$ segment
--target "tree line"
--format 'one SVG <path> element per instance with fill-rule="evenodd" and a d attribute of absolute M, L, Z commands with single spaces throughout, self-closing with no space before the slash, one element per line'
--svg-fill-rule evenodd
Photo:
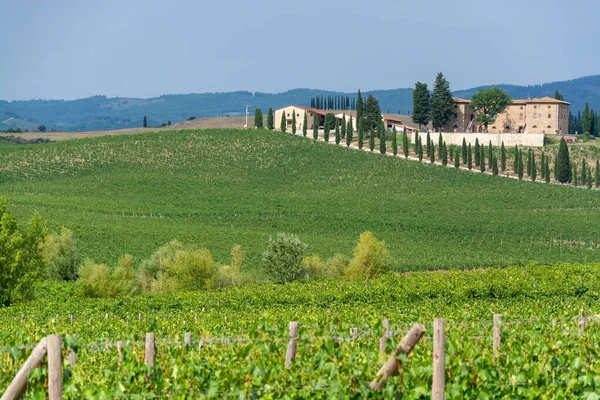
<path fill-rule="evenodd" d="M 317 96 L 310 99 L 310 107 L 321 110 L 348 110 L 346 109 L 356 110 L 356 106 L 357 102 L 356 98 L 351 98 L 348 96 L 339 95 L 337 96 Z"/>

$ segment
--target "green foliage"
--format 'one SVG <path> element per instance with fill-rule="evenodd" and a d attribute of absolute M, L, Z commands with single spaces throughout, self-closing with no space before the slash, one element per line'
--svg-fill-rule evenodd
<path fill-rule="evenodd" d="M 467 159 L 467 166 L 469 170 L 471 170 L 473 166 L 472 163 L 472 152 L 471 145 L 469 142 L 468 146 Z"/>
<path fill-rule="evenodd" d="M 346 138 L 347 124 L 346 116 L 347 115 L 343 114 L 340 128 L 341 130 L 341 138 L 344 139 Z"/>
<path fill-rule="evenodd" d="M 274 117 L 273 110 L 271 107 L 268 109 L 267 122 L 267 127 L 269 130 L 273 130 L 274 128 Z"/>
<path fill-rule="evenodd" d="M 395 157 L 398 153 L 397 134 L 395 126 L 394 126 L 391 139 L 392 152 Z"/>
<path fill-rule="evenodd" d="M 191 249 L 189 250 L 177 250 L 172 259 L 168 259 L 161 263 L 161 270 L 158 275 L 158 278 L 151 283 L 151 291 L 155 293 L 168 292 L 193 291 L 214 288 L 218 270 L 213 260 L 210 252 L 205 249 Z"/>
<path fill-rule="evenodd" d="M 587 166 L 585 158 L 582 160 L 581 167 L 581 183 L 582 185 L 586 184 L 587 180 Z"/>
<path fill-rule="evenodd" d="M 353 130 L 354 132 L 352 117 L 351 115 L 347 123 L 346 131 L 345 136 L 346 134 L 346 144 L 348 148 L 351 144 L 353 139 Z"/>
<path fill-rule="evenodd" d="M 263 268 L 265 275 L 275 283 L 285 283 L 292 282 L 301 278 L 305 272 L 302 263 L 306 246 L 297 236 L 284 233 L 278 233 L 275 238 L 269 236 L 269 241 L 267 249 L 263 254 Z"/>
<path fill-rule="evenodd" d="M 455 152 L 454 157 L 454 167 L 457 169 L 461 168 L 460 167 L 460 156 L 459 152 Z"/>
<path fill-rule="evenodd" d="M 263 122 L 263 114 L 261 109 L 260 108 L 256 108 L 254 114 L 254 125 L 256 128 L 261 129 L 264 127 Z"/>
<path fill-rule="evenodd" d="M 369 94 L 366 101 L 364 113 L 364 128 L 371 134 L 376 132 L 382 117 L 381 112 L 378 101 L 375 97 Z"/>
<path fill-rule="evenodd" d="M 518 179 L 521 180 L 522 180 L 524 173 L 523 157 L 523 153 L 522 150 L 519 149 L 518 153 L 517 162 L 517 171 Z"/>
<path fill-rule="evenodd" d="M 448 122 L 453 113 L 454 102 L 450 88 L 449 82 L 444 77 L 440 71 L 436 77 L 430 100 L 431 115 L 431 119 L 433 127 L 436 131 L 440 131 Z"/>
<path fill-rule="evenodd" d="M 134 295 L 137 291 L 137 283 L 135 277 L 135 272 L 133 266 L 133 258 L 129 255 L 125 255 L 119 262 L 119 266 L 112 271 L 106 264 L 97 264 L 87 259 L 83 264 L 80 270 L 79 275 L 80 294 L 85 297 L 96 298 L 113 298 Z"/>
<path fill-rule="evenodd" d="M 594 184 L 596 188 L 600 187 L 600 161 L 598 160 L 596 160 L 596 164 L 594 172 Z"/>
<path fill-rule="evenodd" d="M 380 149 L 380 154 L 385 154 L 386 152 L 386 129 L 384 126 L 384 122 L 380 118 L 377 129 L 377 134 L 379 138 Z"/>
<path fill-rule="evenodd" d="M 369 149 L 372 153 L 373 152 L 375 145 L 375 140 L 376 132 L 370 132 L 369 135 Z"/>
<path fill-rule="evenodd" d="M 465 164 L 467 163 L 467 148 L 466 139 L 463 137 L 461 149 L 462 163 Z"/>
<path fill-rule="evenodd" d="M 341 137 L 339 125 L 337 118 L 335 121 L 335 141 L 336 145 L 340 145 L 339 144 L 341 140 Z"/>
<path fill-rule="evenodd" d="M 506 168 L 506 160 L 507 156 L 506 149 L 504 145 L 504 143 L 502 140 L 500 155 L 500 168 L 502 172 L 505 172 Z"/>
<path fill-rule="evenodd" d="M 417 82 L 414 89 L 413 94 L 412 121 L 418 125 L 421 130 L 422 125 L 423 126 L 427 125 L 430 120 L 430 94 L 425 83 Z"/>
<path fill-rule="evenodd" d="M 34 283 L 42 279 L 46 271 L 42 253 L 40 248 L 46 234 L 46 223 L 36 212 L 31 218 L 28 224 L 24 227 L 19 226 L 16 217 L 9 209 L 9 204 L 6 198 L 0 196 L 0 306 L 10 304 L 27 299 L 31 296 Z"/>
<path fill-rule="evenodd" d="M 447 166 L 448 162 L 448 153 L 447 146 L 445 142 L 443 142 L 441 149 L 441 161 L 443 166 Z"/>
<path fill-rule="evenodd" d="M 296 121 L 296 110 L 293 109 L 292 112 L 292 118 L 291 122 L 292 126 L 291 128 L 292 130 L 292 134 L 294 134 L 295 135 L 297 130 Z"/>
<path fill-rule="evenodd" d="M 316 140 L 318 139 L 318 130 L 319 126 L 318 115 L 315 113 L 313 113 L 313 122 L 312 126 L 313 132 L 313 139 Z"/>
<path fill-rule="evenodd" d="M 491 170 L 492 167 L 494 155 L 493 146 L 491 141 L 490 140 L 488 147 L 488 166 Z"/>
<path fill-rule="evenodd" d="M 408 158 L 409 152 L 409 143 L 408 134 L 406 128 L 404 128 L 403 133 L 402 139 L 402 143 L 403 153 L 405 158 Z"/>
<path fill-rule="evenodd" d="M 306 137 L 307 135 L 307 127 L 308 123 L 307 118 L 307 114 L 305 110 L 304 113 L 303 118 L 302 131 L 303 137 Z"/>
<path fill-rule="evenodd" d="M 54 234 L 46 236 L 41 247 L 42 256 L 47 268 L 47 278 L 53 280 L 75 281 L 78 277 L 78 271 L 80 264 L 80 258 L 76 246 L 76 242 L 71 231 L 63 226 L 60 235 Z"/>
<path fill-rule="evenodd" d="M 43 125 L 39 125 L 38 128 L 38 130 L 43 133 L 44 131 L 45 133 L 47 129 L 45 125 L 41 124 Z"/>
<path fill-rule="evenodd" d="M 493 155 L 492 169 L 492 173 L 495 177 L 496 176 L 499 174 L 498 163 L 498 159 L 494 156 Z"/>
<path fill-rule="evenodd" d="M 535 157 L 535 153 L 532 152 L 531 157 L 531 174 L 530 176 L 532 181 L 535 181 L 537 178 L 537 169 Z"/>
<path fill-rule="evenodd" d="M 498 115 L 502 113 L 512 102 L 511 97 L 501 89 L 497 87 L 491 87 L 493 88 L 481 89 L 472 96 L 470 106 L 475 111 L 477 122 L 485 127 L 485 132 L 488 132 L 488 126 L 490 123 L 494 123 Z"/>
<path fill-rule="evenodd" d="M 556 160 L 555 163 L 555 178 L 558 182 L 563 183 L 568 183 L 571 179 L 571 164 L 569 154 L 569 150 L 566 142 L 563 136 L 560 142 Z"/>
<path fill-rule="evenodd" d="M 281 132 L 286 132 L 287 128 L 287 122 L 285 110 L 283 112 L 282 110 L 282 115 L 280 124 L 280 128 Z"/>
<path fill-rule="evenodd" d="M 372 279 L 390 269 L 392 264 L 390 255 L 388 251 L 385 247 L 385 243 L 376 239 L 372 232 L 365 232 L 360 235 L 359 241 L 354 250 L 354 257 L 345 272 L 345 275 L 351 278 L 359 278 Z"/>
<path fill-rule="evenodd" d="M 486 168 L 485 155 L 485 146 L 480 146 L 480 155 L 479 159 L 480 165 L 480 170 L 482 173 L 485 172 Z"/>
<path fill-rule="evenodd" d="M 474 161 L 475 159 L 475 166 L 480 166 L 480 158 L 481 160 L 480 154 L 481 156 L 480 145 L 477 137 L 476 140 L 474 147 L 475 156 Z"/>
<path fill-rule="evenodd" d="M 364 133 L 362 124 L 362 120 L 357 117 L 358 129 L 358 145 L 359 149 L 362 149 L 364 145 Z"/>
<path fill-rule="evenodd" d="M 147 117 L 145 115 L 143 118 L 143 126 L 144 128 L 148 127 Z"/>

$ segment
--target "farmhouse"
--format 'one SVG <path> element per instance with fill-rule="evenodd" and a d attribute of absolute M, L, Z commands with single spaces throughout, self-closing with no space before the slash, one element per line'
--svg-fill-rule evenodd
<path fill-rule="evenodd" d="M 559 133 L 564 134 L 568 133 L 568 120 L 570 103 L 548 97 L 523 100 L 516 100 L 501 114 L 497 116 L 496 121 L 488 126 L 488 132 L 493 133 Z M 443 130 L 445 132 L 482 132 L 484 127 L 476 122 L 474 110 L 470 106 L 470 100 L 454 98 L 454 112 L 450 120 Z"/>
<path fill-rule="evenodd" d="M 291 105 L 274 111 L 274 126 L 279 129 L 284 113 L 286 119 L 287 127 L 287 131 L 291 131 L 293 114 L 295 114 L 297 131 L 302 131 L 304 115 L 306 111 L 307 119 L 307 129 L 312 131 L 314 116 L 316 115 L 320 130 L 324 127 L 325 116 L 331 112 L 340 124 L 345 117 L 346 123 L 352 116 L 353 130 L 357 131 L 358 128 L 356 122 L 356 111 L 348 111 L 322 110 L 309 107 L 294 105 Z M 398 132 L 403 131 L 405 127 L 409 133 L 413 133 L 417 128 L 408 125 L 400 117 L 384 114 L 382 118 L 387 129 L 391 131 L 395 127 Z"/>

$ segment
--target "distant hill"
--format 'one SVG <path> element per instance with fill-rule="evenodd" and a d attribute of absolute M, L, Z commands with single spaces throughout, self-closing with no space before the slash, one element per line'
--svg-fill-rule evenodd
<path fill-rule="evenodd" d="M 58 100 L 0 101 L 0 123 L 12 117 L 6 124 L 0 126 L 0 130 L 9 128 L 36 129 L 41 123 L 55 130 L 74 131 L 108 130 L 138 127 L 142 125 L 143 116 L 147 115 L 149 125 L 157 126 L 168 121 L 174 123 L 183 121 L 192 116 L 199 118 L 228 115 L 233 116 L 244 115 L 245 105 L 250 105 L 251 115 L 256 107 L 261 108 L 265 114 L 269 107 L 278 108 L 289 104 L 310 105 L 310 97 L 343 95 L 354 97 L 356 93 L 347 93 L 308 89 L 296 89 L 281 93 L 274 94 L 242 91 L 225 93 L 213 93 L 169 95 L 146 99 L 98 96 L 70 101 Z M 567 101 L 572 102 L 572 111 L 583 110 L 586 100 L 594 110 L 600 110 L 600 74 L 567 81 L 528 86 L 497 85 L 505 90 L 514 98 L 528 98 L 552 96 L 557 89 L 561 92 Z M 372 94 L 378 98 L 382 111 L 388 113 L 408 114 L 412 107 L 412 88 L 381 90 L 363 93 Z M 459 97 L 468 98 L 481 87 L 456 91 L 453 93 Z"/>

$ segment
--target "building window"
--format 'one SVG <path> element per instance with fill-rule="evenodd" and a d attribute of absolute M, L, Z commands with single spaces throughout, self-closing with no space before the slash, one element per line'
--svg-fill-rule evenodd
<path fill-rule="evenodd" d="M 523 113 L 522 112 L 519 116 L 519 120 L 520 118 L 522 120 L 524 116 L 523 117 Z"/>
<path fill-rule="evenodd" d="M 533 129 L 537 129 L 537 126 L 535 125 L 531 128 Z"/>
<path fill-rule="evenodd" d="M 548 114 L 548 118 L 551 118 L 551 114 Z"/>
<path fill-rule="evenodd" d="M 535 104 L 534 109 L 537 109 L 537 105 L 536 106 Z"/>
<path fill-rule="evenodd" d="M 533 116 L 533 118 L 537 118 L 537 113 L 534 113 Z"/>
<path fill-rule="evenodd" d="M 523 107 L 521 105 L 520 110 L 523 110 Z"/>
<path fill-rule="evenodd" d="M 551 109 L 551 106 L 548 106 L 548 109 Z"/>
<path fill-rule="evenodd" d="M 290 113 L 287 113 L 287 117 L 290 117 Z"/>
<path fill-rule="evenodd" d="M 551 126 L 547 126 L 547 129 L 551 130 L 552 129 Z"/>
<path fill-rule="evenodd" d="M 454 118 L 457 118 L 457 113 L 454 113 Z"/>
<path fill-rule="evenodd" d="M 455 110 L 457 107 L 457 105 L 454 105 Z"/>

